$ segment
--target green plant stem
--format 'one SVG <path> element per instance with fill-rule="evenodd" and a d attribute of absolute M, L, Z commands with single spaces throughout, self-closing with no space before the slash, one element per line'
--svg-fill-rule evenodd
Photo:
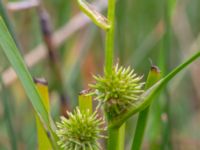
<path fill-rule="evenodd" d="M 146 109 L 140 112 L 138 118 L 137 122 L 136 129 L 133 141 L 131 148 L 131 150 L 140 150 L 141 148 L 144 135 L 147 122 L 148 118 L 149 111 L 149 107 L 146 108 Z"/>
<path fill-rule="evenodd" d="M 125 123 L 120 127 L 119 131 L 119 135 L 118 144 L 118 150 L 124 150 L 125 140 L 125 133 L 126 123 Z"/>
<path fill-rule="evenodd" d="M 108 138 L 107 143 L 108 141 L 107 146 L 107 150 L 113 150 L 111 149 L 116 150 L 117 150 L 118 145 L 117 141 L 118 143 L 119 133 L 119 128 L 112 128 L 108 130 Z"/>
<path fill-rule="evenodd" d="M 107 29 L 106 36 L 105 54 L 105 67 L 106 73 L 111 74 L 112 70 L 113 63 L 114 47 L 114 38 L 115 20 L 115 0 L 109 0 L 108 3 L 108 13 L 107 17 L 110 24 L 110 27 L 108 31 Z M 120 127 L 114 128 L 109 128 L 108 131 L 108 145 L 107 150 L 123 150 L 124 148 L 123 142 L 120 141 L 123 140 L 124 140 L 125 124 Z"/>
<path fill-rule="evenodd" d="M 80 94 L 78 99 L 79 101 L 79 105 L 80 111 L 84 111 L 82 112 L 87 111 L 89 110 L 92 115 L 92 96 L 88 96 L 84 94 Z"/>
<path fill-rule="evenodd" d="M 124 142 L 125 128 L 125 124 L 124 124 L 119 128 L 112 128 L 108 130 L 108 137 L 109 135 L 108 141 L 107 150 L 124 150 Z"/>
<path fill-rule="evenodd" d="M 110 28 L 106 33 L 106 38 L 105 55 L 105 68 L 107 73 L 111 73 L 112 71 L 114 50 L 114 36 L 115 20 L 115 0 L 109 0 L 108 3 L 108 13 L 107 17 L 110 23 Z"/>
<path fill-rule="evenodd" d="M 46 131 L 41 122 L 39 118 L 35 112 L 36 125 L 37 127 L 37 136 L 38 150 L 51 149 L 52 149 L 52 147 L 49 139 L 48 136 L 49 131 Z M 34 79 L 35 84 L 38 91 L 42 99 L 42 101 L 48 113 L 50 113 L 49 95 L 48 90 L 48 84 L 46 80 Z"/>
<path fill-rule="evenodd" d="M 140 150 L 141 148 L 142 142 L 144 135 L 147 122 L 148 118 L 149 110 L 149 105 L 148 107 L 139 113 L 138 121 L 137 122 L 135 134 L 133 140 L 132 146 L 131 149 L 134 150 Z M 154 84 L 160 79 L 160 71 L 156 66 L 152 66 L 148 76 L 147 81 L 145 86 L 145 90 L 146 90 L 152 86 Z"/>

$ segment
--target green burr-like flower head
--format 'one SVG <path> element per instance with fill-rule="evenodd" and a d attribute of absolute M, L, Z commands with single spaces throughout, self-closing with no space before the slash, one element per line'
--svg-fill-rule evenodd
<path fill-rule="evenodd" d="M 69 118 L 61 117 L 61 122 L 57 123 L 58 130 L 56 132 L 59 138 L 58 144 L 59 144 L 62 149 L 67 150 L 98 150 L 100 149 L 100 145 L 98 143 L 98 139 L 102 137 L 101 133 L 104 129 L 101 127 L 104 122 L 101 118 L 99 118 L 96 111 L 92 114 L 91 114 L 89 110 L 87 111 L 80 111 L 79 108 L 76 108 L 73 114 L 69 112 L 67 112 Z"/>
<path fill-rule="evenodd" d="M 137 76 L 134 72 L 134 70 L 131 70 L 129 66 L 128 68 L 119 67 L 117 63 L 117 65 L 113 67 L 111 74 L 108 74 L 105 70 L 104 72 L 104 76 L 93 76 L 97 83 L 89 85 L 93 90 L 94 91 L 89 94 L 95 96 L 95 100 L 97 100 L 103 105 L 108 116 L 110 118 L 114 117 L 125 111 L 136 103 L 140 94 L 143 92 L 142 88 L 144 84 L 144 83 L 141 82 L 142 77 Z"/>

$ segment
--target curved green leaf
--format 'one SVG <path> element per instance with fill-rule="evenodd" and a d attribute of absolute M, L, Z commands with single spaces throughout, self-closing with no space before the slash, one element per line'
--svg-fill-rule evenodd
<path fill-rule="evenodd" d="M 117 127 L 124 123 L 126 120 L 136 113 L 141 111 L 143 110 L 150 105 L 153 100 L 159 91 L 162 90 L 163 87 L 166 86 L 167 83 L 181 71 L 187 67 L 190 64 L 194 61 L 199 57 L 200 57 L 200 51 L 199 51 L 196 53 L 183 63 L 177 67 L 173 70 L 167 75 L 162 79 L 155 84 L 144 93 L 141 95 L 139 99 L 137 104 L 131 108 L 126 112 L 125 112 L 112 120 L 111 120 L 109 124 L 110 124 L 109 128 Z"/>

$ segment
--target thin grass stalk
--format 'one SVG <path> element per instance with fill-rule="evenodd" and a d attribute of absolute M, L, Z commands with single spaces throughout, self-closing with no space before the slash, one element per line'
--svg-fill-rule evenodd
<path fill-rule="evenodd" d="M 6 121 L 6 125 L 8 132 L 9 137 L 12 150 L 16 150 L 18 149 L 17 146 L 17 139 L 16 134 L 14 130 L 14 125 L 12 119 L 13 119 L 12 114 L 12 105 L 10 105 L 10 100 L 9 96 L 10 94 L 8 90 L 9 89 L 6 89 L 2 82 L 1 76 L 0 78 L 0 87 L 1 91 L 2 99 L 4 110 L 4 117 Z"/>
<path fill-rule="evenodd" d="M 145 129 L 147 125 L 148 116 L 150 107 L 149 105 L 148 107 L 139 113 L 139 115 L 136 127 L 135 133 L 132 144 L 131 150 L 140 150 L 142 145 L 143 137 L 144 137 Z M 156 66 L 152 66 L 148 76 L 147 81 L 145 86 L 145 90 L 149 89 L 149 88 L 157 82 L 160 78 L 160 71 Z"/>
<path fill-rule="evenodd" d="M 145 131 L 147 124 L 149 113 L 149 111 L 150 107 L 147 107 L 146 109 L 140 112 L 138 118 L 136 127 L 135 132 L 135 133 L 132 144 L 131 149 L 132 150 L 139 150 L 141 149 L 144 137 Z"/>
<path fill-rule="evenodd" d="M 170 66 L 170 59 L 169 61 L 170 55 L 169 57 L 171 50 L 171 23 L 170 18 L 171 20 L 170 13 L 170 8 L 173 6 L 170 6 L 170 1 L 168 0 L 166 1 L 164 1 L 164 20 L 165 34 L 163 40 L 163 49 L 161 49 L 160 58 L 160 65 L 162 69 L 163 75 L 165 75 L 169 72 Z M 163 92 L 163 94 L 165 102 L 163 113 L 164 114 L 167 116 L 167 119 L 163 121 L 162 125 L 163 127 L 163 131 L 162 135 L 163 135 L 161 147 L 161 149 L 163 149 L 167 148 L 172 149 L 172 145 L 170 141 L 171 137 L 171 125 L 170 106 L 170 102 L 171 100 L 167 87 L 166 87 Z"/>
<path fill-rule="evenodd" d="M 7 25 L 9 31 L 15 42 L 15 43 L 19 49 L 20 51 L 21 49 L 19 42 L 18 42 L 16 37 L 15 32 L 12 25 L 10 21 L 10 19 L 5 8 L 4 9 L 4 5 L 2 1 L 3 0 L 0 0 L 0 14 L 4 20 L 6 25 Z"/>

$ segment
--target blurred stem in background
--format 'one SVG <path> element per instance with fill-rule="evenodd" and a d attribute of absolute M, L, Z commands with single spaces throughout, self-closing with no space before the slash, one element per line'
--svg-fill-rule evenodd
<path fill-rule="evenodd" d="M 170 68 L 170 62 L 171 44 L 171 13 L 170 11 L 172 6 L 170 4 L 170 0 L 165 0 L 164 3 L 164 14 L 163 12 L 164 23 L 165 33 L 162 41 L 163 43 L 163 45 L 161 49 L 160 50 L 159 64 L 162 71 L 162 75 L 164 76 L 169 72 Z M 163 92 L 162 97 L 163 95 L 164 105 L 163 112 L 160 117 L 161 117 L 162 125 L 162 129 L 161 134 L 163 137 L 162 136 L 161 146 L 161 150 L 169 149 L 172 150 L 171 135 L 171 121 L 170 108 L 170 104 L 171 98 L 168 91 L 167 87 L 166 87 Z"/>
<path fill-rule="evenodd" d="M 56 87 L 57 91 L 59 92 L 60 100 L 60 106 L 61 114 L 65 116 L 67 115 L 66 113 L 67 109 L 68 111 L 70 110 L 70 106 L 69 101 L 67 98 L 67 95 L 64 86 L 64 82 L 63 80 L 61 68 L 62 66 L 60 62 L 61 59 L 60 58 L 58 52 L 55 47 L 52 35 L 52 29 L 48 13 L 47 12 L 41 5 L 37 10 L 40 21 L 41 30 L 42 32 L 43 38 L 48 50 L 49 60 L 50 66 L 52 73 L 53 78 L 54 76 L 54 80 Z"/>
<path fill-rule="evenodd" d="M 22 52 L 22 49 L 16 37 L 15 32 L 11 23 L 9 17 L 5 8 L 4 7 L 2 0 L 0 0 L 0 17 L 1 15 L 5 23 L 8 28 L 9 31 L 15 42 L 15 43 L 20 51 Z"/>
<path fill-rule="evenodd" d="M 6 89 L 2 82 L 1 76 L 0 78 L 0 85 L 1 97 L 4 109 L 4 116 L 6 123 L 6 125 L 9 137 L 12 150 L 16 150 L 18 149 L 17 146 L 17 139 L 16 134 L 14 129 L 13 118 L 12 111 L 13 113 L 13 106 L 10 100 L 10 96 L 9 98 L 10 93 L 9 93 L 8 89 Z"/>
<path fill-rule="evenodd" d="M 171 125 L 170 104 L 170 100 L 171 100 L 167 87 L 163 90 L 163 91 L 159 98 L 159 100 L 154 102 L 153 107 L 157 109 L 152 109 L 152 122 L 150 131 L 155 132 L 155 134 L 151 133 L 149 137 L 150 148 L 153 149 L 159 149 L 163 150 L 168 149 L 172 150 L 171 135 Z M 171 42 L 171 14 L 175 3 L 171 3 L 171 1 L 167 0 L 163 2 L 163 12 L 164 28 L 165 32 L 161 41 L 159 56 L 158 58 L 159 66 L 162 72 L 162 76 L 165 76 L 170 70 L 170 62 Z M 158 145 L 158 135 L 155 135 L 159 133 L 161 137 L 161 140 Z"/>

